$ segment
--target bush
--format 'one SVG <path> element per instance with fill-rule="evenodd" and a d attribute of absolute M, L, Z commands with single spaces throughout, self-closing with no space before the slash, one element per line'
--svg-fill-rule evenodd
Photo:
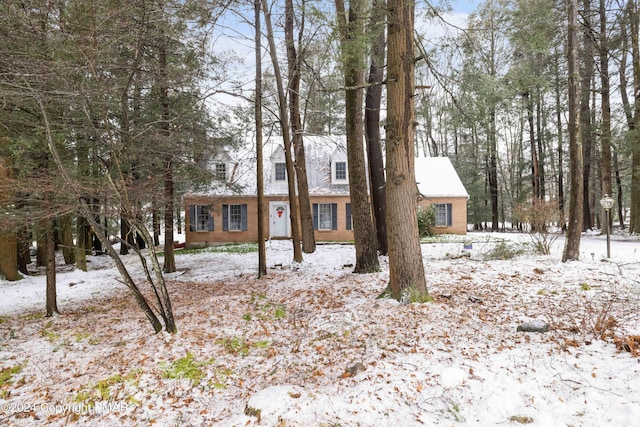
<path fill-rule="evenodd" d="M 419 236 L 423 237 L 434 236 L 435 219 L 436 219 L 435 207 L 431 205 L 427 207 L 419 207 L 417 214 L 418 218 L 418 222 Z"/>
<path fill-rule="evenodd" d="M 525 230 L 531 239 L 537 253 L 545 255 L 549 255 L 553 244 L 557 239 L 562 231 L 560 227 L 554 232 L 550 230 L 549 225 L 556 221 L 559 225 L 563 222 L 559 219 L 558 205 L 556 201 L 544 201 L 533 197 L 529 202 L 516 205 L 514 209 L 517 218 L 521 221 L 528 223 L 529 227 Z"/>
<path fill-rule="evenodd" d="M 527 252 L 526 244 L 517 244 L 500 241 L 494 247 L 487 251 L 484 255 L 484 260 L 509 260 L 514 258 L 522 254 Z"/>

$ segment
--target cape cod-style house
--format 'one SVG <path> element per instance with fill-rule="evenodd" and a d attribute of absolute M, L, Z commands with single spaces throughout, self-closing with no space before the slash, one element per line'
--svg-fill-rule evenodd
<path fill-rule="evenodd" d="M 184 201 L 186 216 L 186 247 L 198 247 L 226 243 L 256 242 L 258 234 L 255 153 L 248 152 L 244 154 L 223 151 L 212 156 L 207 162 L 214 178 L 209 187 L 185 194 Z M 348 167 L 345 138 L 338 136 L 305 136 L 305 150 L 309 189 L 316 241 L 353 241 L 351 208 L 349 192 Z M 436 205 L 436 233 L 465 234 L 467 229 L 467 192 L 448 158 L 416 158 L 416 179 L 421 198 L 419 206 Z M 264 228 L 269 239 L 286 239 L 291 237 L 287 177 L 284 151 L 280 141 L 272 138 L 264 146 L 264 174 L 265 190 L 264 207 L 266 214 Z"/>

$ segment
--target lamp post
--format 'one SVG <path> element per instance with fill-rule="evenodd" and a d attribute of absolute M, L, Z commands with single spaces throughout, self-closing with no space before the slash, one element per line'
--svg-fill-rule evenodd
<path fill-rule="evenodd" d="M 610 258 L 610 231 L 609 233 L 610 225 L 609 227 L 610 222 L 609 218 L 610 210 L 612 207 L 615 200 L 608 195 L 609 194 L 605 194 L 603 198 L 600 201 L 601 206 L 605 211 L 605 225 L 606 229 L 607 249 L 607 258 Z"/>

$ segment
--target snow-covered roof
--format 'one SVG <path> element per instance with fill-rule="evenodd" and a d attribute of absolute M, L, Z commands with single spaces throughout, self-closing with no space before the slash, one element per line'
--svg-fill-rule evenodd
<path fill-rule="evenodd" d="M 338 181 L 332 178 L 332 162 L 346 162 L 346 136 L 327 136 L 305 135 L 304 141 L 309 190 L 310 194 L 349 194 L 348 180 Z M 466 190 L 449 159 L 445 157 L 423 157 L 415 159 L 416 180 L 420 192 L 427 197 L 469 197 Z M 214 181 L 209 187 L 194 192 L 201 195 L 256 195 L 256 157 L 255 142 L 248 141 L 244 148 L 228 153 L 234 163 L 229 168 L 227 184 Z M 288 189 L 286 181 L 277 181 L 271 178 L 275 175 L 275 163 L 284 162 L 283 140 L 281 136 L 272 136 L 265 139 L 263 147 L 265 195 L 287 195 Z M 215 167 L 212 162 L 210 167 Z"/>
<path fill-rule="evenodd" d="M 304 135 L 304 142 L 309 190 L 310 194 L 349 194 L 349 188 L 348 181 L 342 182 L 332 182 L 331 161 L 346 161 L 346 136 L 328 136 Z M 229 195 L 233 194 L 248 195 L 256 195 L 256 158 L 255 141 L 248 141 L 243 148 L 229 152 L 230 157 L 235 160 L 228 177 L 227 185 L 214 181 L 208 188 L 195 190 L 192 194 L 205 195 Z M 288 191 L 287 181 L 276 181 L 271 177 L 275 172 L 275 163 L 284 162 L 283 140 L 281 136 L 269 136 L 263 144 L 263 163 L 265 190 L 265 194 L 272 195 L 286 195 Z"/>
<path fill-rule="evenodd" d="M 469 197 L 468 193 L 448 157 L 420 157 L 415 159 L 415 170 L 416 180 L 420 193 L 428 197 Z"/>

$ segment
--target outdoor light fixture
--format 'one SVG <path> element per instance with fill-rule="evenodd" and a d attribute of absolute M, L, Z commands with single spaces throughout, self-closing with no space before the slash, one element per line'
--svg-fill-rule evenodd
<path fill-rule="evenodd" d="M 601 206 L 605 211 L 604 223 L 606 228 L 607 250 L 607 258 L 610 258 L 610 233 L 609 229 L 610 219 L 609 221 L 610 210 L 613 206 L 615 200 L 606 193 L 600 201 Z"/>

